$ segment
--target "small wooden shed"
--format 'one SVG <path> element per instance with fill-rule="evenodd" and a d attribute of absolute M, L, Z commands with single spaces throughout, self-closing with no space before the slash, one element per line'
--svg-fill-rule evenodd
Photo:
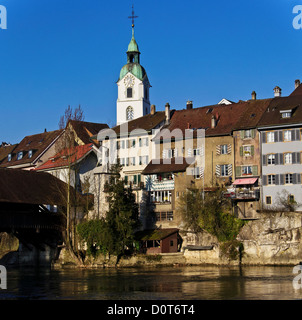
<path fill-rule="evenodd" d="M 147 254 L 171 253 L 178 252 L 179 234 L 179 229 L 175 228 L 167 228 L 165 229 L 153 229 L 141 231 L 136 233 L 136 238 L 140 243 L 140 251 Z"/>

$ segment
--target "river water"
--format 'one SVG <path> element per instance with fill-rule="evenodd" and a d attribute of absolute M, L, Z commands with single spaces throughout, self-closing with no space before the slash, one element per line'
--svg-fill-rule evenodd
<path fill-rule="evenodd" d="M 42 269 L 7 269 L 7 290 L 0 289 L 0 299 L 18 300 L 23 299 L 42 300 L 125 300 L 223 300 L 230 299 L 235 300 L 239 299 L 250 300 L 289 300 L 302 299 L 302 289 L 293 289 L 293 280 L 296 276 L 293 272 L 293 267 L 271 267 L 267 266 L 261 267 L 240 267 L 191 266 L 187 267 L 130 268 L 124 269 L 62 269 L 58 270 Z"/>

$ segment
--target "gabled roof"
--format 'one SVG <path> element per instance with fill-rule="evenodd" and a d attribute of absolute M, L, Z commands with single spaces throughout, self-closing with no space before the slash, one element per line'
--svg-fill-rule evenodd
<path fill-rule="evenodd" d="M 8 155 L 12 153 L 14 149 L 19 145 L 17 144 L 13 144 L 15 145 L 4 145 L 0 146 L 0 165 L 3 160 L 7 159 Z"/>
<path fill-rule="evenodd" d="M 235 126 L 246 109 L 247 106 L 245 102 L 236 103 L 227 105 L 214 105 L 191 109 L 179 110 L 175 110 L 168 125 L 166 125 L 161 129 L 167 129 L 171 132 L 175 129 L 182 132 L 182 136 L 185 137 L 186 130 L 189 129 L 193 130 L 193 136 L 195 136 L 197 129 L 205 129 L 205 136 L 211 136 L 230 135 Z M 163 140 L 170 137 L 161 132 L 152 140 L 156 141 Z M 216 126 L 212 128 L 211 123 L 213 116 L 216 120 Z"/>
<path fill-rule="evenodd" d="M 92 152 L 95 152 L 93 144 L 85 144 L 87 145 L 82 145 L 67 149 L 65 149 L 58 153 L 43 164 L 35 169 L 37 171 L 42 171 L 49 170 L 57 168 L 64 167 L 71 165 L 72 166 L 81 161 Z"/>
<path fill-rule="evenodd" d="M 302 122 L 302 95 L 292 95 L 285 97 L 277 97 L 271 100 L 269 105 L 263 115 L 258 124 L 259 127 L 280 126 L 284 125 L 301 124 Z M 288 118 L 282 118 L 280 111 L 284 111 L 287 110 L 291 110 L 292 116 Z"/>
<path fill-rule="evenodd" d="M 73 120 L 69 120 L 66 127 L 70 126 L 71 125 L 77 136 L 82 142 L 84 144 L 88 144 L 92 142 L 96 145 L 98 145 L 98 142 L 93 140 L 94 136 L 96 136 L 100 131 L 110 127 L 106 124 L 102 123 L 96 123 L 88 122 Z"/>
<path fill-rule="evenodd" d="M 10 167 L 14 166 L 35 164 L 46 150 L 50 147 L 63 132 L 63 130 L 55 130 L 57 131 L 46 132 L 25 137 L 15 148 L 12 153 L 12 158 L 10 162 L 7 158 L 2 161 L 0 167 Z M 19 152 L 23 152 L 23 156 L 21 160 L 17 160 L 17 155 Z M 32 150 L 32 158 L 29 157 L 29 151 Z"/>
<path fill-rule="evenodd" d="M 289 95 L 291 96 L 302 95 L 302 84 L 301 84 Z"/>
<path fill-rule="evenodd" d="M 234 130 L 256 128 L 263 115 L 269 106 L 273 99 L 271 98 L 272 99 L 252 100 L 251 100 L 244 102 L 245 106 L 244 105 L 244 110 L 235 126 L 234 125 Z"/>

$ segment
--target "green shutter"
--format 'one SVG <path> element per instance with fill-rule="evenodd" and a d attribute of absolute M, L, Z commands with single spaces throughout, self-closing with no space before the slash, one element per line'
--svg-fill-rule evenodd
<path fill-rule="evenodd" d="M 254 146 L 251 146 L 251 155 L 254 156 Z"/>
<path fill-rule="evenodd" d="M 243 139 L 244 139 L 244 130 L 241 130 L 240 133 L 240 138 Z"/>
<path fill-rule="evenodd" d="M 134 175 L 134 184 L 137 184 L 137 175 Z"/>
<path fill-rule="evenodd" d="M 142 182 L 141 181 L 141 175 L 139 173 L 138 178 L 138 183 Z"/>
<path fill-rule="evenodd" d="M 252 166 L 252 172 L 253 176 L 257 176 L 258 174 L 258 167 L 259 166 L 256 165 Z"/>
<path fill-rule="evenodd" d="M 255 136 L 255 129 L 252 129 L 251 132 L 251 136 L 254 140 Z"/>
<path fill-rule="evenodd" d="M 240 156 L 243 156 L 243 146 L 241 146 L 240 149 Z"/>
<path fill-rule="evenodd" d="M 239 166 L 237 166 L 235 170 L 236 172 L 236 177 L 241 176 L 241 167 Z"/>
<path fill-rule="evenodd" d="M 128 176 L 125 176 L 124 179 L 126 186 L 128 183 Z"/>

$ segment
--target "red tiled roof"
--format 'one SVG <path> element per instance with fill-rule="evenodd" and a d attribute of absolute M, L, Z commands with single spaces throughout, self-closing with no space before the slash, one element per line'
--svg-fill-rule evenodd
<path fill-rule="evenodd" d="M 89 144 L 77 146 L 73 148 L 65 149 L 58 153 L 53 157 L 34 170 L 39 171 L 61 167 L 65 167 L 69 165 L 72 165 L 76 163 L 89 154 L 93 149 L 93 143 Z"/>
<path fill-rule="evenodd" d="M 302 95 L 302 84 L 301 84 L 289 95 L 291 96 Z"/>
<path fill-rule="evenodd" d="M 192 109 L 176 110 L 171 117 L 170 124 L 163 127 L 163 129 L 167 129 L 171 132 L 175 129 L 180 129 L 184 138 L 185 135 L 185 129 L 193 129 L 193 135 L 197 133 L 195 129 L 205 129 L 205 136 L 213 136 L 226 135 L 230 134 L 247 108 L 247 102 L 240 102 L 228 105 L 215 105 Z M 155 141 L 159 139 L 165 139 L 165 134 L 164 136 L 161 131 L 154 139 Z M 213 115 L 217 121 L 216 127 L 211 128 L 211 122 Z M 160 138 L 161 134 L 164 138 Z"/>

